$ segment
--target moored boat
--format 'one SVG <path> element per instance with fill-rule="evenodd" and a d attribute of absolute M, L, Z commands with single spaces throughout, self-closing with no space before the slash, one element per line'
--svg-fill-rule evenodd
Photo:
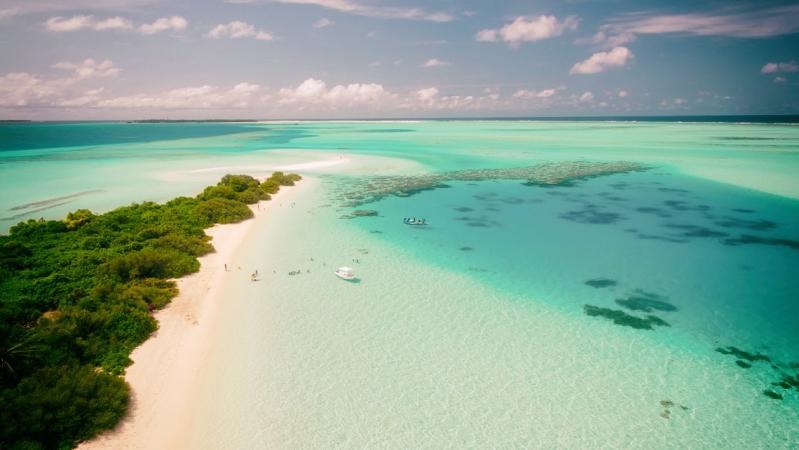
<path fill-rule="evenodd" d="M 423 218 L 419 219 L 415 218 L 404 218 L 403 222 L 407 225 L 413 225 L 417 226 L 422 225 L 427 225 L 426 219 Z"/>
<path fill-rule="evenodd" d="M 337 269 L 334 273 L 340 278 L 350 281 L 355 279 L 354 269 L 350 268 L 351 267 L 342 266 Z"/>

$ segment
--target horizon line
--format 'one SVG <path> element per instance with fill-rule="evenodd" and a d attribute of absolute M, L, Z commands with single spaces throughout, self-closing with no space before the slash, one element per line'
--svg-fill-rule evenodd
<path fill-rule="evenodd" d="M 590 120 L 595 121 L 628 121 L 668 119 L 669 120 L 690 119 L 695 122 L 711 122 L 715 119 L 780 119 L 785 123 L 799 123 L 799 114 L 678 114 L 651 114 L 647 115 L 565 115 L 543 116 L 476 116 L 454 117 L 392 117 L 368 118 L 358 117 L 336 118 L 220 118 L 185 119 L 151 118 L 125 119 L 90 119 L 80 120 L 58 119 L 0 119 L 0 124 L 5 123 L 79 123 L 94 122 L 135 123 L 226 122 L 230 123 L 281 122 L 339 122 L 358 121 L 362 122 L 413 121 L 476 121 L 480 120 L 491 121 L 513 120 L 520 121 Z"/>

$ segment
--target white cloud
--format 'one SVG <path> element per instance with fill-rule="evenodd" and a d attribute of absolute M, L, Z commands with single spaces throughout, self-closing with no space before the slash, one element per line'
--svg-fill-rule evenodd
<path fill-rule="evenodd" d="M 68 32 L 77 31 L 86 28 L 92 28 L 94 24 L 92 16 L 80 15 L 82 16 L 74 16 L 70 18 L 56 17 L 49 18 L 44 25 L 49 31 L 58 32 Z"/>
<path fill-rule="evenodd" d="M 782 62 L 768 63 L 764 65 L 761 69 L 760 74 L 782 73 L 786 73 L 795 72 L 799 71 L 799 67 L 795 62 L 791 61 L 792 62 Z"/>
<path fill-rule="evenodd" d="M 112 60 L 106 59 L 98 63 L 93 58 L 88 58 L 79 63 L 64 62 L 55 63 L 52 67 L 54 68 L 74 71 L 78 79 L 93 78 L 115 77 L 122 71 L 118 68 L 114 67 Z"/>
<path fill-rule="evenodd" d="M 578 44 L 591 44 L 600 46 L 608 49 L 620 46 L 624 46 L 635 41 L 636 39 L 636 35 L 630 32 L 614 29 L 608 25 L 603 25 L 595 35 L 588 39 L 582 38 L 575 41 Z"/>
<path fill-rule="evenodd" d="M 101 108 L 128 109 L 202 109 L 219 108 L 238 109 L 250 107 L 252 98 L 257 96 L 261 89 L 259 85 L 242 82 L 228 89 L 206 85 L 195 87 L 189 87 L 179 88 L 153 94 L 141 94 L 112 98 L 98 101 L 93 105 Z"/>
<path fill-rule="evenodd" d="M 104 87 L 96 89 L 88 90 L 75 97 L 58 100 L 55 104 L 61 107 L 79 107 L 90 106 L 98 102 L 101 98 L 100 94 L 104 91 Z"/>
<path fill-rule="evenodd" d="M 680 97 L 676 97 L 672 99 L 665 99 L 660 101 L 659 106 L 663 109 L 669 110 L 682 109 L 689 109 L 688 103 L 686 99 Z"/>
<path fill-rule="evenodd" d="M 377 60 L 373 61 L 371 61 L 368 65 L 368 67 L 378 67 L 382 65 L 381 61 Z"/>
<path fill-rule="evenodd" d="M 0 106 L 7 107 L 23 107 L 33 103 L 45 100 L 51 97 L 59 90 L 58 87 L 46 82 L 39 77 L 25 72 L 13 72 L 0 77 Z"/>
<path fill-rule="evenodd" d="M 139 31 L 145 35 L 149 35 L 171 30 L 180 31 L 184 30 L 188 24 L 187 20 L 179 16 L 172 16 L 170 17 L 166 17 L 160 18 L 149 24 L 143 24 L 139 27 Z"/>
<path fill-rule="evenodd" d="M 418 90 L 415 94 L 417 99 L 423 102 L 429 102 L 433 99 L 438 95 L 439 91 L 436 87 L 429 87 L 431 88 L 426 88 Z"/>
<path fill-rule="evenodd" d="M 618 97 L 623 98 L 628 96 L 629 94 L 629 92 L 625 90 L 621 89 L 619 89 L 617 93 Z"/>
<path fill-rule="evenodd" d="M 427 68 L 443 67 L 452 65 L 448 62 L 444 61 L 434 58 L 427 60 L 426 62 L 422 64 L 422 67 Z"/>
<path fill-rule="evenodd" d="M 760 38 L 778 36 L 799 32 L 799 4 L 767 8 L 752 7 L 748 10 L 740 7 L 735 13 L 733 9 L 702 13 L 655 15 L 648 13 L 630 13 L 622 15 L 601 26 L 593 37 L 577 39 L 577 44 L 595 44 L 607 49 L 624 46 L 636 40 L 637 35 L 648 34 L 661 34 L 707 36 L 720 36 L 742 38 Z"/>
<path fill-rule="evenodd" d="M 334 22 L 326 18 L 322 18 L 318 20 L 312 25 L 315 28 L 319 29 L 327 27 L 333 24 Z"/>
<path fill-rule="evenodd" d="M 612 67 L 618 67 L 623 66 L 634 57 L 633 53 L 625 47 L 616 47 L 608 52 L 601 52 L 595 53 L 586 60 L 576 63 L 570 70 L 569 74 L 593 74 L 602 72 Z"/>
<path fill-rule="evenodd" d="M 663 15 L 649 15 L 644 13 L 628 14 L 612 21 L 606 26 L 605 31 L 612 30 L 616 33 L 649 34 L 685 34 L 703 36 L 723 36 L 745 38 L 758 38 L 785 35 L 799 31 L 799 5 L 795 4 L 784 6 L 765 8 L 759 8 L 753 7 L 750 11 L 737 12 L 721 11 L 717 12 Z"/>
<path fill-rule="evenodd" d="M 334 104 L 354 104 L 375 103 L 390 96 L 381 84 L 363 84 L 355 83 L 346 85 L 336 85 L 325 94 L 325 100 Z"/>
<path fill-rule="evenodd" d="M 389 101 L 397 97 L 393 94 L 387 91 L 382 85 L 373 83 L 353 83 L 346 85 L 336 85 L 329 89 L 324 81 L 313 78 L 308 78 L 295 88 L 280 88 L 278 102 L 282 104 L 312 105 L 341 106 L 366 105 L 388 105 Z"/>
<path fill-rule="evenodd" d="M 583 103 L 588 103 L 593 102 L 594 98 L 594 96 L 592 92 L 588 91 L 586 91 L 579 97 L 579 101 Z"/>
<path fill-rule="evenodd" d="M 133 29 L 133 25 L 130 20 L 124 18 L 122 17 L 116 16 L 94 23 L 93 28 L 95 30 L 100 31 L 116 29 L 123 30 L 128 30 Z"/>
<path fill-rule="evenodd" d="M 483 111 L 496 108 L 501 105 L 500 95 L 496 89 L 490 88 L 486 88 L 482 90 L 482 95 L 442 95 L 438 88 L 434 87 L 428 87 L 411 93 L 399 102 L 400 109 L 416 111 L 439 111 L 443 110 L 452 111 Z"/>
<path fill-rule="evenodd" d="M 561 35 L 567 31 L 572 31 L 577 29 L 580 20 L 575 16 L 568 16 L 563 21 L 559 21 L 556 16 L 550 15 L 548 16 L 542 15 L 537 17 L 529 17 L 521 16 L 517 17 L 511 22 L 498 29 L 485 29 L 478 32 L 475 36 L 476 40 L 482 42 L 492 42 L 503 41 L 508 43 L 513 46 L 516 46 L 523 42 L 531 42 L 556 37 Z"/>
<path fill-rule="evenodd" d="M 68 77 L 45 78 L 41 76 L 24 72 L 8 73 L 0 78 L 0 106 L 11 107 L 18 107 L 50 105 L 56 106 L 69 102 L 76 92 L 76 85 L 89 79 L 94 79 L 114 77 L 120 73 L 120 69 L 114 67 L 112 61 L 106 60 L 98 62 L 91 58 L 88 58 L 79 63 L 63 62 L 56 63 L 51 67 L 72 72 Z M 85 92 L 80 94 L 85 97 Z"/>
<path fill-rule="evenodd" d="M 14 15 L 20 15 L 36 13 L 43 13 L 85 11 L 116 11 L 125 10 L 129 11 L 150 4 L 156 3 L 160 0 L 59 0 L 2 0 L 2 3 L 5 8 L 14 12 Z"/>
<path fill-rule="evenodd" d="M 351 0 L 270 0 L 275 3 L 313 5 L 345 13 L 370 17 L 392 19 L 419 20 L 437 22 L 448 22 L 453 20 L 453 17 L 447 13 L 439 12 L 430 13 L 420 8 L 411 8 L 367 5 L 362 3 Z"/>
<path fill-rule="evenodd" d="M 499 31 L 495 29 L 483 29 L 476 33 L 475 38 L 478 42 L 494 42 L 498 41 Z"/>
<path fill-rule="evenodd" d="M 289 103 L 297 101 L 310 100 L 318 100 L 326 91 L 326 82 L 312 78 L 309 78 L 304 81 L 295 89 L 287 88 L 280 89 L 280 94 L 284 103 Z"/>
<path fill-rule="evenodd" d="M 0 20 L 4 19 L 5 18 L 13 17 L 19 15 L 22 11 L 18 8 L 3 8 L 5 9 L 0 9 Z"/>
<path fill-rule="evenodd" d="M 256 29 L 253 25 L 240 21 L 233 21 L 227 24 L 219 24 L 207 33 L 209 37 L 217 39 L 227 37 L 232 39 L 245 38 L 252 38 L 258 40 L 269 41 L 274 40 L 274 36 L 270 33 L 266 31 Z"/>
<path fill-rule="evenodd" d="M 783 83 L 787 81 L 787 79 L 786 78 L 781 76 L 776 76 L 773 81 L 776 83 Z"/>
<path fill-rule="evenodd" d="M 49 31 L 54 32 L 70 32 L 79 31 L 84 29 L 97 31 L 118 30 L 130 31 L 134 29 L 133 23 L 128 19 L 118 16 L 97 20 L 92 15 L 77 15 L 67 18 L 59 16 L 48 18 L 44 23 L 45 28 Z M 160 18 L 150 24 L 143 24 L 137 29 L 143 34 L 149 35 L 172 29 L 178 31 L 185 29 L 187 25 L 187 21 L 184 18 L 177 16 Z"/>
<path fill-rule="evenodd" d="M 560 90 L 565 89 L 562 87 L 560 88 L 555 88 L 545 89 L 538 91 L 536 90 L 520 89 L 515 92 L 512 97 L 516 99 L 526 100 L 543 99 L 549 98 L 553 96 Z"/>

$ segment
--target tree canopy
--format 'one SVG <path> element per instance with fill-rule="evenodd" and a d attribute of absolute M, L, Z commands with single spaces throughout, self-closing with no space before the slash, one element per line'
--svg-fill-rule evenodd
<path fill-rule="evenodd" d="M 68 448 L 114 426 L 126 413 L 129 403 L 129 387 L 121 376 L 130 362 L 129 354 L 158 328 L 151 313 L 167 304 L 179 292 L 173 279 L 198 271 L 200 266 L 197 258 L 214 250 L 204 229 L 218 223 L 236 223 L 252 217 L 253 213 L 247 205 L 268 199 L 283 186 L 292 186 L 301 176 L 276 172 L 262 183 L 248 175 L 227 175 L 195 197 L 180 197 L 163 204 L 147 202 L 121 207 L 101 215 L 82 208 L 68 214 L 64 220 L 28 220 L 12 227 L 9 235 L 0 236 L 0 406 L 0 448 Z"/>

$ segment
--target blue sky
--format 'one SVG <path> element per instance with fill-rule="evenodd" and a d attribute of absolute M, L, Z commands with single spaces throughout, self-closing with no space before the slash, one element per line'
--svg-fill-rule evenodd
<path fill-rule="evenodd" d="M 214 118 L 337 118 L 693 114 L 799 114 L 799 3 L 779 1 L 733 2 L 587 0 L 553 1 L 278 0 L 3 0 L 0 4 L 0 118 L 47 119 Z"/>

